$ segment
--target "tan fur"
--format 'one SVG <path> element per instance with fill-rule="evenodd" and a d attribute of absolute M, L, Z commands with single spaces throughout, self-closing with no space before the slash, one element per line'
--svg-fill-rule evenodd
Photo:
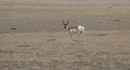
<path fill-rule="evenodd" d="M 79 40 L 80 32 L 78 29 L 78 26 L 76 26 L 72 27 L 67 25 L 68 29 L 67 29 L 69 32 L 72 40 L 72 34 L 70 30 L 72 29 L 76 29 L 78 36 L 78 38 Z"/>

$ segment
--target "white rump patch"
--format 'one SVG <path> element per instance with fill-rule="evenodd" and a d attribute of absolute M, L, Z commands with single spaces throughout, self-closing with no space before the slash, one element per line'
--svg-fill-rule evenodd
<path fill-rule="evenodd" d="M 78 26 L 79 31 L 82 32 L 83 32 L 85 28 L 82 26 Z"/>

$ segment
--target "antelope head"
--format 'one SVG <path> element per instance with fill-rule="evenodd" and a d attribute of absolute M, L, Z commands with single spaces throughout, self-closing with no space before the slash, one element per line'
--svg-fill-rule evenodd
<path fill-rule="evenodd" d="M 63 19 L 62 23 L 63 23 L 65 30 L 67 25 L 68 27 L 69 19 L 67 23 L 65 23 Z"/>

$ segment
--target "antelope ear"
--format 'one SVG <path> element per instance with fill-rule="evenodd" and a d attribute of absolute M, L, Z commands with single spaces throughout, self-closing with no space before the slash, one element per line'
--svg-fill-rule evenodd
<path fill-rule="evenodd" d="M 67 26 L 69 22 L 69 21 L 68 19 Z"/>

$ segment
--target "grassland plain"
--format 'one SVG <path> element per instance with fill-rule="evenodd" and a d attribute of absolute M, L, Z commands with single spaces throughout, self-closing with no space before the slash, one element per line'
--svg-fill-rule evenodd
<path fill-rule="evenodd" d="M 130 14 L 130 1 L 111 1 L 107 2 L 103 1 L 32 1 L 4 0 L 0 0 L 0 70 L 130 70 Z M 79 25 L 83 25 L 85 28 L 85 30 L 78 41 L 77 35 L 73 35 L 73 40 L 71 40 L 69 34 L 63 27 L 62 20 L 66 21 L 69 20 L 71 26 Z"/>

